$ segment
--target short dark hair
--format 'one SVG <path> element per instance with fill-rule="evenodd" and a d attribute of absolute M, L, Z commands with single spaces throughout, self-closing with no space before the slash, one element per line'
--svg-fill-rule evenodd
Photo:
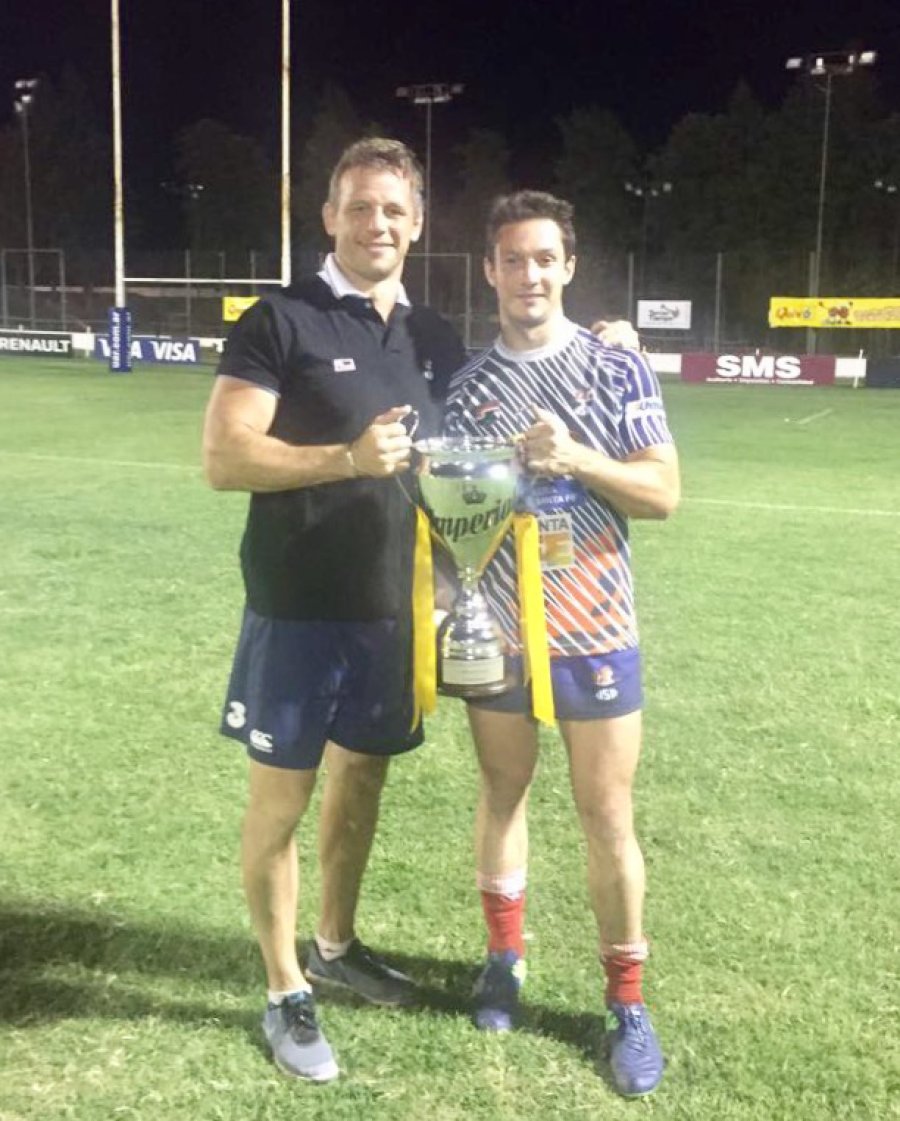
<path fill-rule="evenodd" d="M 423 205 L 423 173 L 421 165 L 412 150 L 400 141 L 379 137 L 367 137 L 352 144 L 344 150 L 332 172 L 329 183 L 328 202 L 333 206 L 338 205 L 340 181 L 345 172 L 357 168 L 368 168 L 391 171 L 410 180 L 416 204 L 421 212 Z"/>
<path fill-rule="evenodd" d="M 556 222 L 559 227 L 567 261 L 576 253 L 576 237 L 573 224 L 574 208 L 570 203 L 549 193 L 532 190 L 521 190 L 511 194 L 497 197 L 491 207 L 486 230 L 486 258 L 492 259 L 500 230 L 504 225 L 535 219 L 549 219 Z"/>

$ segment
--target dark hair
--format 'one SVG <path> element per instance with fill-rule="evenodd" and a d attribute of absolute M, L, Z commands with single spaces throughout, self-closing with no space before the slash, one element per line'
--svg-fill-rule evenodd
<path fill-rule="evenodd" d="M 417 157 L 405 144 L 396 140 L 378 137 L 368 137 L 354 143 L 344 150 L 332 172 L 329 183 L 328 202 L 333 206 L 338 205 L 340 181 L 345 172 L 357 168 L 368 168 L 391 171 L 411 181 L 415 202 L 421 213 L 423 206 L 423 172 Z"/>
<path fill-rule="evenodd" d="M 567 261 L 576 253 L 576 237 L 573 224 L 574 208 L 570 203 L 545 192 L 530 190 L 522 190 L 514 193 L 496 198 L 491 208 L 486 229 L 486 257 L 492 259 L 500 229 L 506 225 L 534 219 L 549 219 L 555 222 L 559 227 Z"/>

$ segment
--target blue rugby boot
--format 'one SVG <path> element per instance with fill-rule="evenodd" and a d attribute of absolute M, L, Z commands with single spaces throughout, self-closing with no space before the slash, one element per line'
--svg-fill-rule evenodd
<path fill-rule="evenodd" d="M 285 1074 L 314 1082 L 328 1082 L 338 1077 L 339 1070 L 331 1048 L 317 1023 L 314 998 L 310 992 L 298 992 L 286 997 L 280 1004 L 268 1004 L 262 1023 L 264 1033 L 270 1045 L 274 1062 Z"/>
<path fill-rule="evenodd" d="M 520 990 L 526 975 L 526 962 L 512 950 L 490 953 L 473 989 L 474 1006 L 473 1021 L 478 1030 L 497 1032 L 509 1031 L 513 1028 L 518 1010 Z"/>
<path fill-rule="evenodd" d="M 658 1086 L 663 1074 L 664 1060 L 657 1037 L 644 1003 L 625 1004 L 613 1002 L 607 1008 L 607 1025 L 610 1067 L 616 1087 L 623 1096 L 631 1098 L 649 1094 Z"/>

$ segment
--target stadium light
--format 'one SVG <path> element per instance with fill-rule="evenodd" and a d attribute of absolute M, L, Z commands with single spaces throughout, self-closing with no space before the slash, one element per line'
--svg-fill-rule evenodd
<path fill-rule="evenodd" d="M 14 109 L 20 120 L 22 128 L 23 159 L 25 183 L 26 241 L 29 296 L 29 318 L 32 331 L 36 325 L 33 219 L 31 167 L 30 156 L 29 115 L 38 83 L 38 79 L 18 79 L 14 84 L 15 92 Z"/>
<path fill-rule="evenodd" d="M 432 217 L 431 212 L 431 159 L 432 109 L 433 105 L 447 103 L 464 91 L 464 85 L 457 83 L 424 83 L 415 85 L 398 87 L 395 92 L 398 98 L 409 100 L 414 105 L 424 105 L 426 109 L 426 146 L 424 203 L 425 215 L 424 234 L 425 271 L 424 278 L 424 302 L 428 304 L 430 297 L 430 270 Z"/>
<path fill-rule="evenodd" d="M 639 281 L 638 285 L 640 296 L 646 296 L 644 289 L 645 263 L 647 244 L 650 202 L 672 193 L 673 185 L 669 180 L 659 180 L 648 177 L 638 181 L 628 180 L 623 185 L 625 192 L 642 201 L 641 240 Z M 629 293 L 629 314 L 631 311 L 631 297 Z"/>
<path fill-rule="evenodd" d="M 812 77 L 825 77 L 824 89 L 825 99 L 818 195 L 815 254 L 810 282 L 810 298 L 817 299 L 820 293 L 821 267 L 830 126 L 832 83 L 834 76 L 849 76 L 859 68 L 874 65 L 877 55 L 875 51 L 856 52 L 821 52 L 788 58 L 785 63 L 785 69 L 803 71 Z M 807 332 L 807 349 L 811 354 L 815 351 L 815 329 L 809 328 Z"/>

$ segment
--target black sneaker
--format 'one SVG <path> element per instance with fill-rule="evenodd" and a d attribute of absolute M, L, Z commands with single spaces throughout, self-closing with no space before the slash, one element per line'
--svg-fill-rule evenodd
<path fill-rule="evenodd" d="M 273 1061 L 282 1071 L 290 1076 L 316 1082 L 328 1082 L 338 1077 L 339 1071 L 330 1046 L 318 1027 L 313 996 L 308 992 L 299 992 L 288 997 L 279 1004 L 268 1004 L 262 1023 L 263 1029 L 272 1050 Z"/>
<path fill-rule="evenodd" d="M 337 987 L 351 991 L 369 1002 L 382 1005 L 402 1005 L 411 1003 L 415 997 L 415 986 L 410 978 L 389 966 L 358 939 L 354 939 L 345 954 L 328 962 L 322 957 L 314 939 L 311 944 L 307 961 L 306 974 L 313 983 Z"/>

